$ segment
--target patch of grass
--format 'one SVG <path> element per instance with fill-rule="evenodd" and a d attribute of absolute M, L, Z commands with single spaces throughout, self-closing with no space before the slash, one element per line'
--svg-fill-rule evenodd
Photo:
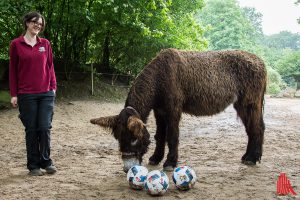
<path fill-rule="evenodd" d="M 62 81 L 58 82 L 57 96 L 57 100 L 70 100 L 68 99 L 77 100 L 95 100 L 113 102 L 120 102 L 125 101 L 130 86 L 122 84 L 118 83 L 119 84 L 112 85 L 102 80 L 103 81 L 97 81 L 94 85 L 94 94 L 92 95 L 91 87 L 91 83 L 88 81 L 81 82 L 67 81 L 62 82 Z"/>
<path fill-rule="evenodd" d="M 9 103 L 11 98 L 10 97 L 9 91 L 0 90 L 0 102 L 8 102 Z"/>
<path fill-rule="evenodd" d="M 0 90 L 0 110 L 1 108 L 5 108 L 9 107 L 10 103 L 10 99 L 11 99 L 9 92 L 9 91 L 4 90 Z"/>
<path fill-rule="evenodd" d="M 93 100 L 109 102 L 125 102 L 129 90 L 129 86 L 119 83 L 114 84 L 116 85 L 111 85 L 108 81 L 104 80 L 98 81 L 94 84 L 94 95 L 92 95 L 91 88 L 91 84 L 89 80 L 85 81 L 58 81 L 58 87 L 56 95 L 56 99 L 59 101 L 80 100 Z M 10 108 L 10 101 L 11 97 L 10 96 L 9 91 L 0 90 L 0 108 Z"/>

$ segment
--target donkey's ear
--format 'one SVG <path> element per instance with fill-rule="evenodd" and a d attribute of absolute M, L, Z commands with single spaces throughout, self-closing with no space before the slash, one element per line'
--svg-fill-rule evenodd
<path fill-rule="evenodd" d="M 138 138 L 139 139 L 141 139 L 143 136 L 143 129 L 145 126 L 145 125 L 142 120 L 135 116 L 132 116 L 128 118 L 127 126 L 130 131 L 133 132 L 134 136 Z"/>
<path fill-rule="evenodd" d="M 89 121 L 93 124 L 95 124 L 100 125 L 100 126 L 108 128 L 112 128 L 117 124 L 118 116 L 119 115 L 116 115 L 114 116 L 103 117 L 92 119 Z"/>

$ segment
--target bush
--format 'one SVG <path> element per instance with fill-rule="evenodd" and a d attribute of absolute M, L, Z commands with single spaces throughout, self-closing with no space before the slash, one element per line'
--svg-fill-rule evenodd
<path fill-rule="evenodd" d="M 280 91 L 286 87 L 286 85 L 283 81 L 280 74 L 277 71 L 270 67 L 267 67 L 268 75 L 267 93 L 270 94 L 278 94 Z"/>
<path fill-rule="evenodd" d="M 0 90 L 0 109 L 9 107 L 10 105 L 10 96 L 9 91 Z"/>
<path fill-rule="evenodd" d="M 278 84 L 274 83 L 271 83 L 267 85 L 267 93 L 270 94 L 278 94 L 281 90 L 280 86 Z"/>

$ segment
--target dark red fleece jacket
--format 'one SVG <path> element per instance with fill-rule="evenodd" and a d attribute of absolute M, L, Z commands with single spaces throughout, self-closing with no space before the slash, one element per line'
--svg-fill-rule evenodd
<path fill-rule="evenodd" d="M 33 47 L 26 43 L 23 35 L 18 38 L 14 39 L 11 43 L 10 48 L 10 66 L 9 73 L 10 93 L 13 98 L 19 94 L 33 94 L 47 92 L 51 90 L 56 90 L 56 78 L 54 70 L 52 49 L 50 43 L 47 39 L 37 37 L 37 43 Z"/>

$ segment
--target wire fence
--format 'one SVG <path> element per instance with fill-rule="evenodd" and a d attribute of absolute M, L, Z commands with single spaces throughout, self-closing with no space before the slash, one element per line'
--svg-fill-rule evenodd
<path fill-rule="evenodd" d="M 110 84 L 103 81 L 101 84 L 107 85 L 115 87 L 124 88 L 128 88 L 130 87 L 129 83 L 128 85 L 123 85 L 115 84 L 118 79 L 120 79 L 120 77 L 125 77 L 128 83 L 129 81 L 127 80 L 132 80 L 136 77 L 134 75 L 126 74 L 113 73 L 101 72 L 96 72 L 94 69 L 94 67 L 92 63 L 91 66 L 90 71 L 85 71 L 87 72 L 81 71 L 83 72 L 75 71 L 64 72 L 60 71 L 55 71 L 56 75 L 62 77 L 62 76 L 67 77 L 69 78 L 67 79 L 72 79 L 69 77 L 78 77 L 74 79 L 84 79 L 90 76 L 91 82 L 90 80 L 91 90 L 91 94 L 94 95 L 94 86 L 96 77 L 106 76 L 107 77 L 111 77 L 111 82 Z"/>

